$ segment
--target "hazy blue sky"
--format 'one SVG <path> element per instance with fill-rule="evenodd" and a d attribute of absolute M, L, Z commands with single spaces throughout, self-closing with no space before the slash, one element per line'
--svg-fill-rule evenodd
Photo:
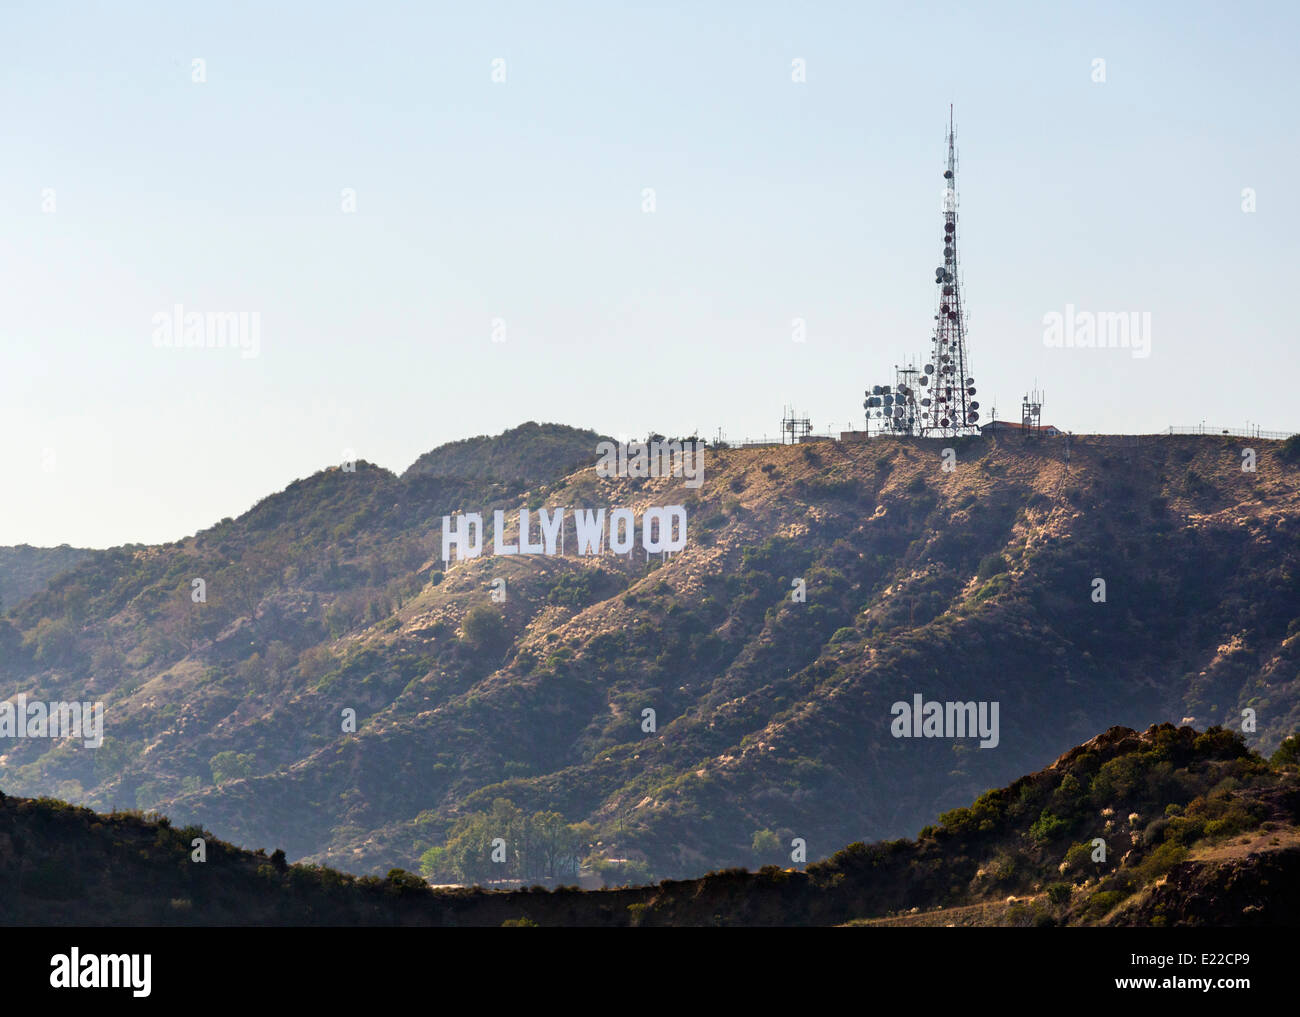
<path fill-rule="evenodd" d="M 1075 431 L 1157 431 L 1174 422 L 1300 428 L 1300 408 L 1277 380 L 1297 365 L 1296 301 L 1298 28 L 1295 4 L 963 3 L 397 4 L 369 3 L 6 3 L 0 14 L 0 334 L 6 361 L 0 376 L 0 543 L 103 545 L 184 537 L 343 457 L 345 449 L 400 472 L 429 447 L 535 418 L 628 434 L 724 431 L 730 439 L 776 434 L 783 403 L 804 408 L 818 430 L 861 425 L 863 388 L 927 347 L 941 237 L 940 193 L 948 103 L 957 104 L 962 247 L 972 374 L 1006 418 L 1035 379 L 1047 391 L 1046 420 Z M 1122 349 L 1046 349 L 1044 315 L 1076 309 L 1151 313 L 1150 357 Z M 259 356 L 226 349 L 156 348 L 154 315 L 184 309 L 259 313 Z M 1243 212 L 1243 188 L 1256 190 L 1256 212 Z M 806 61 L 806 83 L 792 82 L 793 60 Z M 792 340 L 794 318 L 806 321 L 806 342 Z M 356 212 L 342 211 L 344 188 L 355 191 Z M 505 342 L 493 342 L 493 318 L 505 321 Z"/>

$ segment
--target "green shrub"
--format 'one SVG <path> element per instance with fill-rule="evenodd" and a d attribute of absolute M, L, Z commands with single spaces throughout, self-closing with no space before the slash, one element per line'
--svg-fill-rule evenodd
<path fill-rule="evenodd" d="M 1046 895 L 1050 903 L 1056 907 L 1062 907 L 1069 904 L 1072 894 L 1072 888 L 1069 884 L 1061 882 L 1049 884 L 1046 888 Z"/>
<path fill-rule="evenodd" d="M 1092 862 L 1093 847 L 1090 842 L 1075 844 L 1069 848 L 1064 858 L 1065 872 L 1070 873 L 1079 873 L 1093 870 L 1099 863 Z"/>
<path fill-rule="evenodd" d="M 462 631 L 466 642 L 476 650 L 487 651 L 501 648 L 506 640 L 507 632 L 504 620 L 499 611 L 485 604 L 480 604 L 471 608 L 466 614 L 462 623 Z"/>
<path fill-rule="evenodd" d="M 253 774 L 254 755 L 249 753 L 242 754 L 227 750 L 216 754 L 210 759 L 209 764 L 214 782 L 219 785 L 228 781 L 247 778 Z"/>
<path fill-rule="evenodd" d="M 981 560 L 976 573 L 976 577 L 983 582 L 991 579 L 996 575 L 1007 572 L 1009 567 L 1002 555 L 994 553 Z"/>
<path fill-rule="evenodd" d="M 1068 821 L 1045 810 L 1031 826 L 1029 830 L 1030 839 L 1037 845 L 1042 845 L 1047 843 L 1064 833 L 1070 825 Z"/>
<path fill-rule="evenodd" d="M 1011 589 L 1012 584 L 1009 577 L 1005 572 L 995 576 L 982 585 L 973 595 L 971 599 L 973 603 L 980 603 L 1007 590 Z"/>
<path fill-rule="evenodd" d="M 386 888 L 390 893 L 403 894 L 427 890 L 428 886 L 424 879 L 418 875 L 399 868 L 389 870 L 386 879 Z"/>
<path fill-rule="evenodd" d="M 1277 456 L 1285 462 L 1293 463 L 1300 462 L 1300 434 L 1296 434 L 1289 437 L 1282 442 L 1278 449 Z"/>
<path fill-rule="evenodd" d="M 1082 785 L 1076 776 L 1068 772 L 1051 795 L 1051 801 L 1060 815 L 1073 815 L 1078 813 L 1084 804 L 1084 795 Z"/>
<path fill-rule="evenodd" d="M 1296 733 L 1283 740 L 1279 747 L 1270 758 L 1270 763 L 1276 767 L 1300 765 L 1300 733 Z"/>
<path fill-rule="evenodd" d="M 548 593 L 547 598 L 548 603 L 577 610 L 588 605 L 593 601 L 592 577 L 590 572 L 566 573 L 560 576 Z"/>
<path fill-rule="evenodd" d="M 1171 824 L 1171 818 L 1161 817 L 1153 821 L 1146 827 L 1141 836 L 1141 843 L 1146 846 L 1154 845 L 1163 841 Z"/>
<path fill-rule="evenodd" d="M 1153 882 L 1167 873 L 1187 856 L 1187 849 L 1181 845 L 1173 842 L 1166 841 L 1154 849 L 1135 869 L 1135 873 L 1140 881 L 1144 883 Z"/>
<path fill-rule="evenodd" d="M 1017 854 L 999 853 L 987 866 L 988 873 L 995 882 L 1005 884 L 1016 882 L 1024 867 L 1024 858 Z"/>
<path fill-rule="evenodd" d="M 1116 907 L 1126 896 L 1123 892 L 1114 890 L 1096 892 L 1089 900 L 1084 912 L 1085 916 L 1091 920 L 1097 920 L 1103 917 Z"/>

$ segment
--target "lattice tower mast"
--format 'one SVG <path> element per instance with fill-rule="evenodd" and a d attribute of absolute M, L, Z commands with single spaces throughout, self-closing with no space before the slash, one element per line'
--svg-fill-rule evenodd
<path fill-rule="evenodd" d="M 958 199 L 956 175 L 957 167 L 953 113 L 950 105 L 947 167 L 944 173 L 943 212 L 944 221 L 943 264 L 937 268 L 935 281 L 938 292 L 938 311 L 934 333 L 931 361 L 925 365 L 925 376 L 920 381 L 923 388 L 921 430 L 922 435 L 937 437 L 978 433 L 978 403 L 975 399 L 974 379 L 970 376 L 966 340 L 966 319 L 962 301 L 957 242 Z"/>

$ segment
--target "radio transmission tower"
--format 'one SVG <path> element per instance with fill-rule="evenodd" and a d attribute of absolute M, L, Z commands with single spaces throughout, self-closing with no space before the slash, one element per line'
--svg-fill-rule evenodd
<path fill-rule="evenodd" d="M 944 228 L 943 243 L 943 264 L 937 268 L 935 281 L 938 291 L 938 306 L 931 359 L 918 381 L 921 386 L 921 434 L 932 437 L 953 436 L 978 433 L 978 403 L 975 399 L 974 378 L 970 376 L 966 344 L 965 314 L 961 296 L 957 240 L 958 200 L 956 177 L 957 164 L 952 109 L 950 105 L 950 123 L 948 135 L 948 154 L 943 201 Z"/>

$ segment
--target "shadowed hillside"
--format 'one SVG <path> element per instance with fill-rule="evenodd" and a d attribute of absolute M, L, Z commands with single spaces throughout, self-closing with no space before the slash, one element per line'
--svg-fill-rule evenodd
<path fill-rule="evenodd" d="M 39 548 L 23 545 L 12 547 L 0 547 L 0 614 L 5 609 L 40 592 L 53 577 L 73 567 L 95 552 L 85 549 L 73 548 L 65 544 L 55 548 Z"/>
<path fill-rule="evenodd" d="M 802 871 L 771 866 L 754 873 L 734 869 L 693 880 L 617 890 L 433 891 L 407 872 L 360 878 L 233 848 L 198 827 L 178 829 L 164 819 L 128 814 L 103 816 L 54 801 L 0 798 L 0 921 L 8 924 L 151 925 L 279 924 L 474 925 L 821 925 L 830 924 L 1029 925 L 1293 925 L 1300 917 L 1300 738 L 1291 738 L 1270 764 L 1247 750 L 1238 736 L 1218 728 L 1204 733 L 1166 725 L 1143 733 L 1116 728 L 1065 754 L 1047 769 L 980 796 L 972 805 L 947 813 L 914 840 L 853 845 Z"/>

